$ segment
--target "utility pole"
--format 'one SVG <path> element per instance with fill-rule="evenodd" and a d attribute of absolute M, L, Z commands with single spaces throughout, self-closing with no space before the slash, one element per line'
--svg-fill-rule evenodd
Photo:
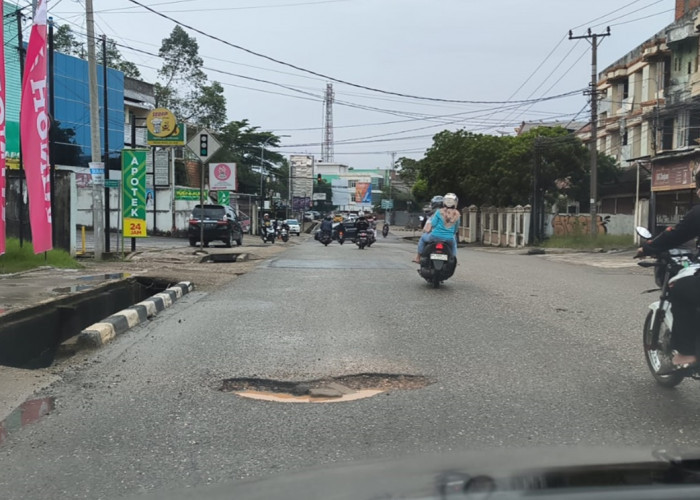
<path fill-rule="evenodd" d="M 21 143 L 21 134 L 19 140 L 19 195 L 17 203 L 18 207 L 19 229 L 19 244 L 21 249 L 23 247 L 24 237 L 24 222 L 23 218 L 24 206 L 24 197 L 23 190 L 24 176 L 23 161 Z M 15 12 L 18 32 L 18 44 L 20 75 L 20 79 L 24 76 L 25 57 L 26 56 L 24 47 L 22 29 L 22 11 L 18 8 Z"/>
<path fill-rule="evenodd" d="M 598 38 L 610 36 L 610 29 L 608 26 L 606 32 L 599 34 L 592 33 L 591 29 L 589 28 L 586 35 L 578 36 L 573 36 L 573 32 L 569 30 L 569 39 L 584 39 L 590 43 L 592 48 L 592 67 L 590 88 L 591 102 L 591 133 L 590 152 L 591 156 L 590 163 L 590 216 L 591 218 L 590 231 L 591 236 L 595 237 L 597 233 L 597 131 L 597 50 L 599 42 Z"/>
<path fill-rule="evenodd" d="M 94 13 L 92 0 L 85 0 L 87 36 L 90 110 L 91 148 L 91 161 L 98 164 L 101 160 L 101 152 L 97 72 L 94 29 Z M 104 249 L 103 226 L 103 203 L 104 191 L 103 186 L 97 184 L 93 178 L 93 224 L 94 256 L 96 260 L 100 260 Z"/>
<path fill-rule="evenodd" d="M 394 209 L 393 204 L 393 173 L 395 166 L 395 159 L 396 153 L 392 151 L 391 156 L 391 164 L 389 174 L 389 188 L 390 200 L 392 205 L 389 211 L 389 215 L 388 220 L 385 221 L 386 223 L 393 224 L 392 218 Z"/>

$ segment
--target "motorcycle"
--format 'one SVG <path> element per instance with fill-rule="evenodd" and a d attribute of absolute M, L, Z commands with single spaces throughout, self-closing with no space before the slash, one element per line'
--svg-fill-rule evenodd
<path fill-rule="evenodd" d="M 376 242 L 376 231 L 373 229 L 371 229 L 367 231 L 368 236 L 368 240 L 367 247 L 369 247 L 374 243 Z"/>
<path fill-rule="evenodd" d="M 261 236 L 264 244 L 265 243 L 269 242 L 273 244 L 274 244 L 276 237 L 276 233 L 275 228 L 271 225 L 263 227 L 263 231 Z"/>
<path fill-rule="evenodd" d="M 700 270 L 700 264 L 695 253 L 691 249 L 681 248 L 674 248 L 662 253 L 656 257 L 654 261 L 640 261 L 637 265 L 647 268 L 655 268 L 654 275 L 656 284 L 659 288 L 649 290 L 643 293 L 660 292 L 660 299 L 651 304 L 643 326 L 643 344 L 646 363 L 652 375 L 658 384 L 665 387 L 674 387 L 687 378 L 700 379 L 700 368 L 696 366 L 667 372 L 667 367 L 671 367 L 673 354 L 671 347 L 671 339 L 673 328 L 673 317 L 669 300 L 669 290 L 673 283 L 679 279 L 693 275 Z M 645 227 L 637 227 L 637 233 L 644 239 L 652 238 L 651 233 Z"/>
<path fill-rule="evenodd" d="M 450 245 L 441 241 L 435 241 L 427 244 L 420 258 L 420 267 L 417 273 L 435 288 L 439 288 L 440 284 L 453 275 L 456 268 L 457 260 L 456 255 L 452 255 Z"/>
<path fill-rule="evenodd" d="M 355 242 L 359 248 L 361 250 L 369 246 L 370 238 L 368 230 L 362 230 L 359 231 L 355 239 Z"/>
<path fill-rule="evenodd" d="M 330 231 L 322 231 L 319 236 L 319 240 L 324 246 L 328 246 L 332 241 L 332 235 Z"/>
<path fill-rule="evenodd" d="M 384 223 L 382 230 L 382 235 L 385 239 L 388 235 L 389 231 L 389 224 L 385 223 Z"/>
<path fill-rule="evenodd" d="M 340 245 L 344 245 L 343 244 L 345 240 L 344 232 L 343 231 L 339 231 L 337 235 L 337 239 Z"/>
<path fill-rule="evenodd" d="M 283 227 L 279 229 L 278 230 L 278 238 L 282 240 L 283 242 L 287 242 L 289 238 L 289 233 L 287 229 Z"/>

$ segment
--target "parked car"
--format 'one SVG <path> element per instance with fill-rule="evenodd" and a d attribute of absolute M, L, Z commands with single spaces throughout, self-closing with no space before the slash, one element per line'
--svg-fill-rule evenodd
<path fill-rule="evenodd" d="M 291 234 L 295 234 L 298 236 L 300 235 L 300 231 L 301 229 L 299 221 L 296 219 L 287 219 L 286 222 L 289 227 L 289 233 Z"/>
<path fill-rule="evenodd" d="M 200 238 L 201 224 L 204 224 L 203 241 L 205 246 L 214 241 L 222 241 L 228 247 L 232 247 L 234 240 L 239 246 L 242 245 L 243 230 L 234 210 L 229 206 L 211 204 L 213 205 L 196 205 L 191 214 L 188 227 L 188 236 L 190 245 L 195 247 Z"/>

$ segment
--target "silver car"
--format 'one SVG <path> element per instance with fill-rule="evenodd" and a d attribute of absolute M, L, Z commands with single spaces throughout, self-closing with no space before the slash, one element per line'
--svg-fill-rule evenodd
<path fill-rule="evenodd" d="M 289 227 L 289 233 L 292 234 L 296 234 L 298 237 L 300 234 L 300 225 L 298 220 L 294 219 L 288 219 L 287 218 L 286 223 Z"/>

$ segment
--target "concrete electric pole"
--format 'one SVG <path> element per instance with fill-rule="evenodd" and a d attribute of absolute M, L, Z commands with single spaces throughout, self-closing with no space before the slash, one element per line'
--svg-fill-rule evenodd
<path fill-rule="evenodd" d="M 88 62 L 89 84 L 91 143 L 91 156 L 92 162 L 97 163 L 101 162 L 101 152 L 97 72 L 94 29 L 94 13 L 92 0 L 86 0 L 86 15 Z M 93 223 L 94 255 L 96 260 L 101 259 L 104 250 L 103 221 L 103 205 L 104 189 L 101 183 L 96 182 L 95 176 L 93 176 Z"/>
<path fill-rule="evenodd" d="M 591 156 L 590 161 L 590 216 L 591 218 L 590 231 L 591 236 L 595 237 L 597 233 L 597 130 L 597 57 L 598 39 L 611 35 L 609 26 L 605 33 L 599 34 L 592 33 L 591 29 L 589 28 L 586 35 L 578 36 L 573 36 L 573 32 L 569 30 L 569 39 L 585 39 L 592 45 L 592 67 L 590 88 L 591 102 L 591 127 L 590 152 Z"/>

